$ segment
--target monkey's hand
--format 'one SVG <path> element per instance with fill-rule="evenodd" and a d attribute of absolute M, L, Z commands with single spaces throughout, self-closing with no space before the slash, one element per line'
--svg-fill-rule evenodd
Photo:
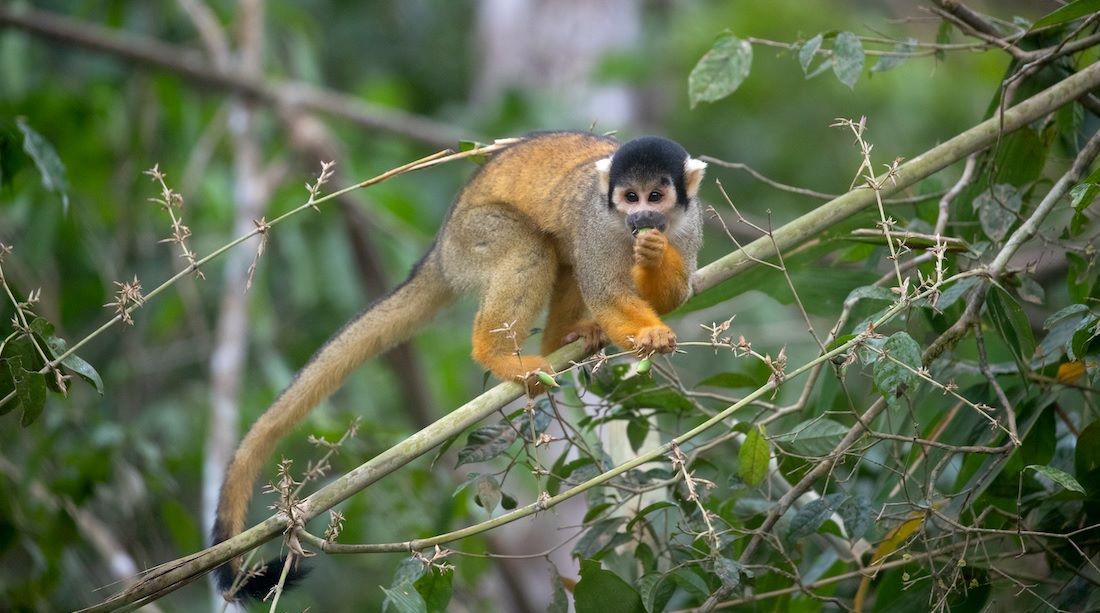
<path fill-rule="evenodd" d="M 661 263 L 668 244 L 668 239 L 664 233 L 655 229 L 644 229 L 635 237 L 633 251 L 635 264 L 647 268 L 657 268 Z"/>
<path fill-rule="evenodd" d="M 676 346 L 676 335 L 671 329 L 663 325 L 658 326 L 651 326 L 642 328 L 634 336 L 634 348 L 639 354 L 646 355 L 653 353 L 669 353 L 675 350 Z"/>
<path fill-rule="evenodd" d="M 594 321 L 586 321 L 577 324 L 564 336 L 563 343 L 567 344 L 580 339 L 584 341 L 584 348 L 586 353 L 590 354 L 598 350 L 604 345 L 608 344 L 610 340 L 600 325 Z"/>

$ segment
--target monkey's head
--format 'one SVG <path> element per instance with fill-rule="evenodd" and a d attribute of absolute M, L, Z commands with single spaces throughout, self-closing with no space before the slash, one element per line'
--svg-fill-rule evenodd
<path fill-rule="evenodd" d="M 703 177 L 706 164 L 698 159 L 691 158 L 684 148 L 674 141 L 662 137 L 648 136 L 632 140 L 624 144 L 610 157 L 596 162 L 601 191 L 607 194 L 608 207 L 623 215 L 628 229 L 633 233 L 645 228 L 654 228 L 663 231 L 667 228 L 670 218 L 674 218 L 694 202 Z"/>

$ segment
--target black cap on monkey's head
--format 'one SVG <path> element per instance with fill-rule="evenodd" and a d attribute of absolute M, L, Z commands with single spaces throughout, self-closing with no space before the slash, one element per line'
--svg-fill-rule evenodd
<path fill-rule="evenodd" d="M 666 138 L 654 136 L 645 136 L 626 142 L 612 155 L 609 174 L 611 187 L 623 181 L 666 176 L 673 182 L 677 196 L 677 204 L 686 208 L 690 200 L 685 183 L 685 164 L 690 160 L 686 150 L 676 142 Z M 611 190 L 609 189 L 608 199 L 609 205 L 611 200 Z"/>

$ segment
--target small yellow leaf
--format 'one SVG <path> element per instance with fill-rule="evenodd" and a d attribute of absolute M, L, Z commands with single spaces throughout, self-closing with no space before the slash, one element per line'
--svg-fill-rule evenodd
<path fill-rule="evenodd" d="M 1086 372 L 1086 367 L 1083 361 L 1076 360 L 1061 364 L 1058 368 L 1056 377 L 1059 383 L 1073 383 L 1080 379 Z"/>
<path fill-rule="evenodd" d="M 924 512 L 918 512 L 891 530 L 876 549 L 872 557 L 870 567 L 874 568 L 875 564 L 893 553 L 914 533 L 922 526 L 925 516 Z M 859 586 L 854 601 L 854 609 L 857 613 L 862 612 L 864 602 L 874 574 L 865 574 Z"/>

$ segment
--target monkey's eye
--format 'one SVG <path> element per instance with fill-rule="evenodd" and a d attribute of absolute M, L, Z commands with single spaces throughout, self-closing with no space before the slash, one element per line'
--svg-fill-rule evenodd
<path fill-rule="evenodd" d="M 639 201 L 639 198 L 637 193 L 633 191 L 628 191 L 625 195 L 627 202 L 635 203 Z"/>
<path fill-rule="evenodd" d="M 661 192 L 655 191 L 651 191 L 648 197 L 649 202 L 654 203 L 660 201 L 662 196 Z"/>

